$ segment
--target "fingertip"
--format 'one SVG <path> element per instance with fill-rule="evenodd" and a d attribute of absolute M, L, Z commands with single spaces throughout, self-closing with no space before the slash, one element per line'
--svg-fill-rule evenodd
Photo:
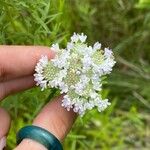
<path fill-rule="evenodd" d="M 51 48 L 47 46 L 34 46 L 34 48 L 32 48 L 36 51 L 33 51 L 33 58 L 34 56 L 37 60 L 42 56 L 40 55 L 44 55 L 48 56 L 49 60 L 50 59 L 54 58 L 55 54 L 54 50 Z"/>
<path fill-rule="evenodd" d="M 8 132 L 10 127 L 11 119 L 9 114 L 5 109 L 1 108 L 0 109 L 0 122 L 1 120 L 0 127 L 0 139 L 5 136 L 6 136 Z"/>
<path fill-rule="evenodd" d="M 63 107 L 61 105 L 63 97 L 62 95 L 58 97 L 57 97 L 53 100 L 48 103 L 41 111 L 38 116 L 37 116 L 33 122 L 33 124 L 44 128 L 53 134 L 61 141 L 63 141 L 66 136 L 69 132 L 72 126 L 76 119 L 77 115 L 77 114 L 72 111 L 73 110 L 68 111 Z"/>
<path fill-rule="evenodd" d="M 4 81 L 17 78 L 18 77 L 28 76 L 34 73 L 34 70 L 35 66 L 41 57 L 42 55 L 46 55 L 50 59 L 54 58 L 55 54 L 55 53 L 50 47 L 44 46 L 0 46 L 0 81 Z M 10 61 L 5 61 L 8 60 Z"/>

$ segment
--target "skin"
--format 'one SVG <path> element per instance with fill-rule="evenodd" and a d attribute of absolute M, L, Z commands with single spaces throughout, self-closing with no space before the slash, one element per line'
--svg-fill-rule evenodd
<path fill-rule="evenodd" d="M 50 48 L 41 46 L 0 46 L 0 100 L 4 99 L 6 97 L 11 94 L 28 89 L 34 86 L 35 84 L 34 80 L 33 79 L 33 75 L 35 66 L 41 56 L 42 55 L 46 55 L 50 58 L 49 59 L 53 58 L 55 54 L 54 53 Z M 50 102 L 44 107 L 34 120 L 33 124 L 44 128 L 55 135 L 58 139 L 62 142 L 70 130 L 77 116 L 76 115 L 73 111 L 69 111 L 69 112 L 64 108 L 61 105 L 61 101 L 63 97 L 63 95 L 61 95 Z M 0 139 L 7 135 L 10 127 L 11 120 L 9 114 L 2 108 L 0 108 L 0 119 L 2 123 L 0 123 Z M 15 149 L 16 150 L 26 150 L 27 148 L 30 150 L 46 150 L 46 148 L 42 145 L 32 140 L 28 139 L 24 139 Z"/>

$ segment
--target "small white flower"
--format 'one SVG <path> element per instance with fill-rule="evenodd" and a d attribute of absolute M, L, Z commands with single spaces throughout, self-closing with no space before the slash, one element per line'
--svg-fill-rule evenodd
<path fill-rule="evenodd" d="M 75 92 L 80 95 L 84 94 L 83 93 L 84 85 L 80 82 L 76 84 L 75 87 Z"/>
<path fill-rule="evenodd" d="M 68 88 L 67 84 L 66 84 L 63 82 L 62 81 L 59 85 L 60 89 L 61 89 L 61 93 L 67 93 L 68 92 Z"/>
<path fill-rule="evenodd" d="M 76 85 L 75 83 L 74 89 L 75 87 L 75 92 L 80 95 L 83 95 L 84 90 L 86 87 L 86 86 L 90 80 L 86 75 L 82 75 L 80 76 L 80 80 Z"/>
<path fill-rule="evenodd" d="M 72 103 L 69 97 L 67 96 L 69 95 L 65 95 L 63 98 L 62 103 L 63 108 L 64 106 L 69 112 L 72 107 L 73 109 Z"/>
<path fill-rule="evenodd" d="M 108 103 L 108 99 L 104 99 L 106 100 L 99 100 L 97 104 L 98 110 L 100 112 L 104 110 L 110 105 L 112 104 L 109 102 Z"/>
<path fill-rule="evenodd" d="M 86 47 L 84 55 L 88 55 L 90 58 L 94 53 L 95 51 L 92 46 L 87 46 L 89 47 Z"/>
<path fill-rule="evenodd" d="M 87 84 L 90 80 L 85 74 L 84 74 L 80 76 L 81 80 L 80 78 L 80 82 L 82 82 L 82 85 L 86 86 Z"/>
<path fill-rule="evenodd" d="M 42 73 L 43 73 L 44 66 L 45 68 L 48 63 L 48 57 L 46 56 L 42 56 L 38 63 L 37 64 L 35 68 L 36 73 L 34 75 L 35 79 L 34 77 L 34 81 L 36 81 L 36 85 L 40 85 L 40 86 L 42 89 L 43 91 L 46 87 L 47 89 L 47 80 L 46 82 L 45 78 Z"/>
<path fill-rule="evenodd" d="M 105 60 L 99 67 L 99 71 L 104 73 L 103 74 L 103 75 L 111 73 L 112 69 L 113 65 L 114 67 L 115 61 L 113 61 L 113 60 L 108 58 L 108 59 Z"/>
<path fill-rule="evenodd" d="M 78 35 L 81 42 L 84 43 L 86 40 L 87 36 L 82 33 L 80 34 L 82 35 Z"/>
<path fill-rule="evenodd" d="M 98 97 L 98 93 L 94 92 L 96 91 L 91 91 L 90 94 L 91 99 L 96 99 L 94 98 Z"/>
<path fill-rule="evenodd" d="M 58 84 L 59 84 L 57 78 L 56 78 L 51 81 L 49 81 L 48 86 L 53 88 L 57 88 Z"/>
<path fill-rule="evenodd" d="M 107 48 L 104 49 L 104 54 L 105 58 L 109 58 L 113 56 L 113 54 L 112 50 L 111 50 Z"/>
<path fill-rule="evenodd" d="M 51 48 L 54 52 L 58 52 L 60 50 L 59 47 L 58 43 L 54 44 L 52 44 Z"/>
<path fill-rule="evenodd" d="M 84 72 L 89 70 L 93 62 L 92 61 L 91 57 L 87 55 L 85 55 L 82 60 L 83 66 L 83 70 L 82 71 Z"/>
<path fill-rule="evenodd" d="M 57 66 L 59 68 L 65 68 L 63 67 L 67 68 L 68 67 L 67 63 L 68 65 L 67 61 L 70 56 L 70 52 L 66 50 L 63 50 L 60 56 L 58 58 L 58 56 L 54 59 L 51 60 L 55 66 Z"/>
<path fill-rule="evenodd" d="M 48 57 L 46 56 L 42 56 L 40 60 L 39 61 L 41 64 L 42 65 L 44 66 L 47 65 L 48 61 Z"/>
<path fill-rule="evenodd" d="M 72 37 L 71 36 L 71 41 L 76 43 L 77 41 L 78 43 L 79 38 L 78 34 L 74 33 Z"/>
<path fill-rule="evenodd" d="M 100 81 L 100 77 L 96 74 L 95 73 L 92 77 L 91 82 L 92 80 L 93 88 L 94 90 L 99 91 L 101 90 L 101 87 L 102 85 Z"/>
<path fill-rule="evenodd" d="M 97 42 L 96 42 L 93 47 L 93 49 L 94 51 L 102 49 L 101 48 L 101 43 Z"/>
<path fill-rule="evenodd" d="M 67 45 L 67 50 L 71 51 L 69 50 L 73 49 L 74 45 L 72 42 L 68 42 Z"/>
<path fill-rule="evenodd" d="M 36 81 L 36 85 L 40 85 L 40 83 L 44 80 L 44 76 L 41 74 L 34 74 L 34 81 Z"/>
<path fill-rule="evenodd" d="M 44 80 L 42 82 L 41 80 L 40 86 L 42 91 L 47 88 L 47 82 L 48 81 Z"/>

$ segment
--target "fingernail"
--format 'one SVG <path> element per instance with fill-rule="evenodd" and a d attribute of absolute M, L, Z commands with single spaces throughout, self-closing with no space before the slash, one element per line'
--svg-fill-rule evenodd
<path fill-rule="evenodd" d="M 6 146 L 6 137 L 2 137 L 0 140 L 0 150 L 3 150 Z"/>

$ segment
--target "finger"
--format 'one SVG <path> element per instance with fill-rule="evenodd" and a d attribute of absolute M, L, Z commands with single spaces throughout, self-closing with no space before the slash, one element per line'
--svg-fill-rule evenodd
<path fill-rule="evenodd" d="M 10 116 L 9 115 L 4 109 L 0 108 L 0 150 L 4 150 L 3 149 L 6 145 L 6 137 L 9 130 L 10 124 Z"/>
<path fill-rule="evenodd" d="M 76 118 L 76 113 L 75 113 L 71 110 L 72 111 L 68 111 L 63 107 L 61 105 L 63 97 L 64 96 L 59 96 L 61 97 L 58 97 L 54 100 L 50 102 L 44 107 L 40 113 L 35 119 L 33 122 L 33 124 L 44 128 L 52 133 L 61 141 L 63 141 L 63 140 L 70 130 Z"/>
<path fill-rule="evenodd" d="M 33 122 L 34 125 L 39 126 L 47 130 L 53 134 L 61 141 L 63 141 L 66 136 L 70 130 L 77 116 L 73 111 L 68 111 L 64 108 L 61 105 L 61 103 L 63 96 L 61 96 L 50 102 L 46 105 L 35 119 Z M 27 145 L 29 149 L 36 150 L 45 150 L 45 148 L 43 146 L 36 142 L 29 139 L 24 139 L 17 147 L 15 150 L 25 150 L 25 148 Z"/>
<path fill-rule="evenodd" d="M 0 83 L 0 100 L 4 98 L 10 94 L 11 94 L 24 90 L 28 89 L 34 86 L 35 82 L 34 81 L 34 77 L 32 76 L 27 76 L 29 77 L 24 77 L 8 81 Z"/>
<path fill-rule="evenodd" d="M 17 78 L 18 77 L 27 76 L 33 74 L 35 66 L 41 55 L 46 55 L 50 58 L 54 57 L 54 52 L 50 50 L 50 48 L 49 47 L 39 46 L 0 46 L 0 81 L 5 81 L 11 79 Z"/>

